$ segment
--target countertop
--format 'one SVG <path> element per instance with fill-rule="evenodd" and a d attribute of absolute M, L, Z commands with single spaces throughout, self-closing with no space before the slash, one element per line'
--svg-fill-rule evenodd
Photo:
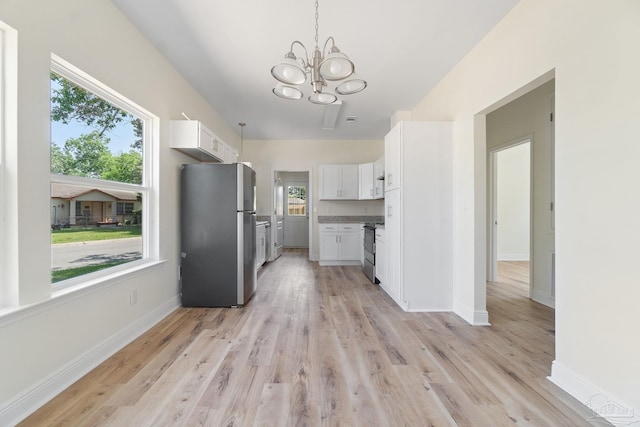
<path fill-rule="evenodd" d="M 326 216 L 322 216 L 318 215 L 318 223 L 365 223 L 384 224 L 384 216 Z"/>

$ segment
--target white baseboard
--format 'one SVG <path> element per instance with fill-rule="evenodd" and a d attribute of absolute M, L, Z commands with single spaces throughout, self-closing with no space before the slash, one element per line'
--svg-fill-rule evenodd
<path fill-rule="evenodd" d="M 532 299 L 537 302 L 551 308 L 555 308 L 555 298 L 549 295 L 548 295 L 538 292 L 534 290 L 532 294 Z"/>
<path fill-rule="evenodd" d="M 552 363 L 551 375 L 547 378 L 594 412 L 593 421 L 599 416 L 605 419 L 615 426 L 635 425 L 640 422 L 640 408 L 634 408 L 619 401 L 610 394 L 603 391 L 597 388 L 555 360 Z"/>
<path fill-rule="evenodd" d="M 490 326 L 488 312 L 485 310 L 475 310 L 471 307 L 459 302 L 460 301 L 455 301 L 453 311 L 457 315 L 470 324 L 474 326 Z"/>
<path fill-rule="evenodd" d="M 529 254 L 497 254 L 497 261 L 528 261 L 531 259 L 530 258 Z"/>
<path fill-rule="evenodd" d="M 155 325 L 180 306 L 180 297 L 176 296 L 126 328 L 101 343 L 53 373 L 26 391 L 6 402 L 0 404 L 0 419 L 3 425 L 12 426 L 21 421 L 101 363 Z"/>

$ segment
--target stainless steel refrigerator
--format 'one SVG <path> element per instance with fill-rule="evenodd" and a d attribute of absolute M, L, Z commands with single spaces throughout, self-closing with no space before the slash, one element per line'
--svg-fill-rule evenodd
<path fill-rule="evenodd" d="M 231 307 L 244 305 L 254 293 L 256 288 L 256 258 L 255 171 L 246 165 L 239 164 L 190 164 L 182 166 L 181 177 L 180 223 L 181 227 L 181 283 L 182 305 L 188 307 Z"/>

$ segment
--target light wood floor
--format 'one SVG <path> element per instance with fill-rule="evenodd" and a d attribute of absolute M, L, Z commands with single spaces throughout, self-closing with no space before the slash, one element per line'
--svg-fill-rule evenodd
<path fill-rule="evenodd" d="M 527 299 L 527 284 L 518 283 L 518 266 L 504 266 L 505 283 L 489 283 L 487 297 L 492 327 L 471 327 L 452 313 L 404 313 L 378 286 L 369 283 L 359 267 L 322 267 L 307 261 L 307 251 L 290 250 L 260 272 L 258 293 L 243 309 L 204 309 L 180 308 L 25 420 L 23 426 L 79 426 L 92 425 L 137 426 L 217 425 L 230 426 L 321 426 L 432 426 L 447 425 L 472 426 L 588 426 L 588 411 L 546 379 L 554 356 L 554 311 Z"/>

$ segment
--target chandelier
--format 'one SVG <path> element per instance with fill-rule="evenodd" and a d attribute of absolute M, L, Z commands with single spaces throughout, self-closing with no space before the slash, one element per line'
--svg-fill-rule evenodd
<path fill-rule="evenodd" d="M 336 82 L 335 92 L 340 95 L 347 95 L 359 92 L 366 88 L 367 82 L 358 77 L 355 73 L 355 67 L 352 61 L 336 47 L 333 36 L 327 39 L 321 52 L 318 43 L 318 0 L 315 0 L 315 47 L 310 61 L 308 52 L 304 44 L 296 40 L 292 42 L 289 52 L 285 54 L 285 60 L 271 68 L 271 73 L 279 82 L 273 90 L 274 94 L 282 98 L 294 100 L 301 99 L 304 95 L 302 91 L 298 86 L 304 83 L 310 74 L 313 93 L 307 98 L 311 102 L 317 104 L 331 104 L 337 101 L 337 96 L 328 89 L 327 81 Z M 299 58 L 293 53 L 294 46 L 300 46 L 304 52 L 304 58 Z M 327 52 L 327 46 L 330 41 L 331 45 Z"/>

